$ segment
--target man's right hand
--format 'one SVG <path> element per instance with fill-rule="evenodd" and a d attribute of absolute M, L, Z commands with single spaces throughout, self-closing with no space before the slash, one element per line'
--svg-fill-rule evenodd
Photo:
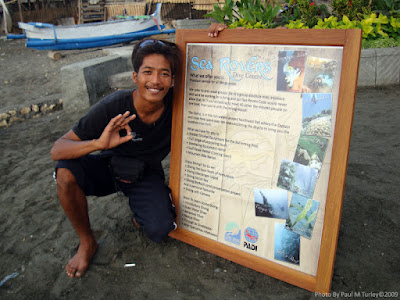
<path fill-rule="evenodd" d="M 104 150 L 113 148 L 132 139 L 131 132 L 132 131 L 128 123 L 136 118 L 136 115 L 130 115 L 129 110 L 123 114 L 118 115 L 110 120 L 109 122 L 98 139 L 83 141 L 71 130 L 69 131 L 55 142 L 51 150 L 51 156 L 53 160 L 70 159 L 78 158 L 98 150 Z M 121 137 L 119 133 L 122 130 L 126 130 L 126 136 Z"/>
<path fill-rule="evenodd" d="M 128 124 L 137 117 L 135 115 L 130 115 L 129 110 L 122 115 L 121 113 L 112 119 L 110 121 L 104 130 L 100 138 L 96 140 L 99 150 L 104 150 L 113 148 L 132 139 L 131 134 L 132 130 Z M 126 130 L 126 136 L 121 137 L 119 133 L 122 130 Z"/>

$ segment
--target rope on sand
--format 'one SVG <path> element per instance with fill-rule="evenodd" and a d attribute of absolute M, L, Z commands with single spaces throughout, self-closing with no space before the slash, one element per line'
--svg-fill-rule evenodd
<path fill-rule="evenodd" d="M 18 276 L 20 274 L 17 272 L 15 272 L 5 277 L 0 283 L 0 287 L 9 280 Z"/>

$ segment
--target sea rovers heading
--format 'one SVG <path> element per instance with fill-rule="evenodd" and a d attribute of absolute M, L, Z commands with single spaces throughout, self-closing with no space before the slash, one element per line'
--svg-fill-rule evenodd
<path fill-rule="evenodd" d="M 272 80 L 272 77 L 268 77 L 271 71 L 271 63 L 268 61 L 264 62 L 260 61 L 259 62 L 257 57 L 253 56 L 244 62 L 242 61 L 232 60 L 228 57 L 224 57 L 219 60 L 219 68 L 221 72 L 225 72 L 233 81 L 239 81 L 244 78 L 255 79 L 259 79 Z M 208 70 L 212 70 L 214 67 L 211 61 L 194 56 L 191 60 L 190 68 L 194 71 L 205 69 Z"/>

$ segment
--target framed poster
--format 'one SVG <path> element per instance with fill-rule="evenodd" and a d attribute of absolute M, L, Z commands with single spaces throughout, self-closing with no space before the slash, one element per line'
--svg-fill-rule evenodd
<path fill-rule="evenodd" d="M 361 42 L 361 30 L 243 30 L 224 30 L 217 39 L 208 37 L 207 30 L 177 30 L 176 42 L 183 52 L 184 63 L 175 84 L 170 183 L 173 198 L 178 214 L 178 229 L 170 234 L 175 238 L 250 268 L 311 291 L 326 293 L 330 291 L 340 220 L 355 99 Z"/>

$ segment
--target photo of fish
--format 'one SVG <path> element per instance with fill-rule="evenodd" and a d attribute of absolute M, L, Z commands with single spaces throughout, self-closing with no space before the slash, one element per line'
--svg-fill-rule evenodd
<path fill-rule="evenodd" d="M 305 64 L 307 53 L 304 51 L 296 51 L 291 50 L 287 51 L 279 51 L 278 58 L 279 59 L 278 63 L 277 86 L 277 90 L 280 91 L 297 92 L 301 92 L 302 90 L 304 76 Z"/>
<path fill-rule="evenodd" d="M 286 222 L 285 227 L 290 230 L 296 233 L 309 239 L 311 239 L 319 206 L 319 202 L 315 200 L 311 199 L 295 194 L 293 194 L 290 203 L 289 212 L 289 216 Z"/>
<path fill-rule="evenodd" d="M 292 192 L 298 194 L 311 198 L 314 192 L 316 182 L 318 173 L 316 169 L 283 159 L 281 162 L 280 170 L 278 178 L 277 186 L 284 189 Z"/>
<path fill-rule="evenodd" d="M 303 84 L 303 93 L 331 93 L 333 85 L 337 63 L 335 60 L 309 56 L 307 59 L 305 67 L 305 72 Z"/>
<path fill-rule="evenodd" d="M 275 226 L 274 251 L 274 259 L 298 265 L 300 264 L 300 236 L 292 231 L 286 229 L 284 224 L 276 223 Z"/>
<path fill-rule="evenodd" d="M 288 192 L 284 190 L 276 189 L 262 189 L 254 188 L 255 211 L 255 215 L 259 217 L 265 217 L 283 219 L 288 219 Z"/>
<path fill-rule="evenodd" d="M 332 94 L 310 93 L 303 93 L 302 96 L 303 105 L 302 120 L 302 134 L 309 135 L 321 136 L 330 137 L 332 129 Z"/>

